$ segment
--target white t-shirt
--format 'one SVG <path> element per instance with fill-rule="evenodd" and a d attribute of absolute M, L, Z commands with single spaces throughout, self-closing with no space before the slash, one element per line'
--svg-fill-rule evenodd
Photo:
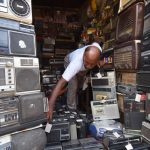
<path fill-rule="evenodd" d="M 64 72 L 62 76 L 66 81 L 68 81 L 78 73 L 78 72 L 86 70 L 83 63 L 83 57 L 85 50 L 88 46 L 84 46 L 83 48 L 80 48 L 76 50 L 69 54 L 69 64 Z"/>
<path fill-rule="evenodd" d="M 101 52 L 102 50 L 99 44 L 95 42 L 93 44 L 85 46 L 76 50 L 69 54 L 69 64 L 64 72 L 62 76 L 66 81 L 68 81 L 73 77 L 79 72 L 81 71 L 85 71 L 86 70 L 84 66 L 83 60 L 83 56 L 86 48 L 90 46 L 94 46 L 97 47 Z"/>

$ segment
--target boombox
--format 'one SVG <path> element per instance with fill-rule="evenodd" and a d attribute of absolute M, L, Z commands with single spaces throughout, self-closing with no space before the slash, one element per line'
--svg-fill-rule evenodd
<path fill-rule="evenodd" d="M 114 86 L 115 87 L 111 87 L 107 86 L 107 87 L 92 88 L 93 96 L 93 100 L 105 100 L 116 99 L 116 87 Z"/>
<path fill-rule="evenodd" d="M 111 100 L 113 101 L 108 101 L 104 102 L 100 101 L 91 101 L 91 106 L 93 118 L 93 120 L 98 120 L 113 119 L 117 119 L 121 116 L 119 116 L 119 112 L 118 107 L 117 100 Z"/>
<path fill-rule="evenodd" d="M 15 76 L 15 91 L 16 95 L 21 94 L 37 92 L 41 91 L 40 90 L 40 78 L 39 63 L 38 58 L 34 58 L 18 57 L 14 57 Z"/>
<path fill-rule="evenodd" d="M 0 101 L 0 111 L 1 109 L 0 118 L 0 134 L 5 134 L 11 132 L 13 132 L 26 127 L 31 127 L 36 124 L 39 124 L 45 121 L 46 119 L 46 117 L 44 107 L 44 99 L 45 97 L 43 93 L 35 93 L 33 94 L 24 95 L 17 97 L 1 98 Z"/>
<path fill-rule="evenodd" d="M 119 70 L 124 69 L 138 69 L 139 65 L 140 51 L 141 41 L 137 40 L 133 41 L 131 41 L 124 43 L 120 44 L 114 48 L 114 67 Z"/>
<path fill-rule="evenodd" d="M 15 55 L 36 56 L 36 46 L 35 37 L 34 26 L 25 24 L 22 24 L 18 22 L 10 20 L 4 19 L 0 19 L 0 35 L 1 33 L 0 40 L 0 54 L 9 55 Z"/>
<path fill-rule="evenodd" d="M 119 92 L 123 94 L 130 95 L 135 95 L 136 93 L 136 86 L 129 84 L 118 83 L 117 86 L 117 92 Z"/>
<path fill-rule="evenodd" d="M 140 40 L 143 34 L 144 17 L 144 2 L 138 2 L 130 6 L 124 10 L 120 13 L 119 14 L 117 23 L 116 34 L 116 42 L 120 43 L 123 42 L 134 40 Z"/>
<path fill-rule="evenodd" d="M 150 80 L 149 75 L 150 77 L 150 71 L 139 71 L 137 74 L 137 90 L 142 91 L 147 93 L 148 92 L 149 94 L 150 90 Z"/>
<path fill-rule="evenodd" d="M 53 123 L 52 124 L 52 128 L 50 132 L 51 133 L 47 133 L 47 141 L 48 143 L 57 142 L 65 141 L 70 140 L 70 123 L 67 121 L 63 121 L 59 122 L 59 120 L 57 123 L 57 121 Z"/>
<path fill-rule="evenodd" d="M 20 1 L 16 0 L 4 0 L 0 2 L 0 15 L 1 17 L 10 19 L 19 21 L 20 22 L 24 22 L 28 24 L 32 24 L 32 11 L 31 0 L 18 0 Z"/>

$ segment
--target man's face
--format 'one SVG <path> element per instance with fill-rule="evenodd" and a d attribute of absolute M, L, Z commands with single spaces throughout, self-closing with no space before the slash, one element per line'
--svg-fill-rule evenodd
<path fill-rule="evenodd" d="M 84 67 L 87 69 L 91 69 L 95 67 L 97 64 L 98 60 L 93 60 L 87 57 L 86 53 L 83 58 Z"/>

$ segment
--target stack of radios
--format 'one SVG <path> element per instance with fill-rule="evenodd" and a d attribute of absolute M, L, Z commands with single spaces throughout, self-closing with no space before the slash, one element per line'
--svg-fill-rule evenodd
<path fill-rule="evenodd" d="M 8 134 L 15 131 L 19 131 L 26 128 L 34 127 L 40 124 L 46 120 L 46 116 L 45 115 L 47 100 L 44 94 L 40 89 L 40 82 L 39 61 L 36 57 L 36 46 L 34 26 L 32 24 L 32 11 L 31 0 L 4 0 L 0 2 L 0 64 L 0 135 Z M 7 145 L 3 144 L 1 149 L 7 149 Z M 27 149 L 32 149 L 30 148 L 24 148 Z M 31 138 L 30 142 L 33 140 Z"/>

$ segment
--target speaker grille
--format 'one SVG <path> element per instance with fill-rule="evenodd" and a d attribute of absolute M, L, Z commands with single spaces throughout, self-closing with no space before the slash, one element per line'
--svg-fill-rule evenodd
<path fill-rule="evenodd" d="M 27 16 L 30 12 L 30 7 L 26 0 L 10 0 L 9 3 L 11 10 L 16 14 L 14 15 L 21 16 Z"/>
<path fill-rule="evenodd" d="M 20 120 L 22 124 L 23 123 L 36 120 L 39 119 L 44 118 L 44 109 L 43 98 L 43 94 L 41 93 L 34 93 L 36 94 L 24 95 L 19 97 L 19 107 L 20 105 L 19 109 L 20 113 L 19 112 L 20 116 Z"/>
<path fill-rule="evenodd" d="M 32 34 L 27 34 L 19 32 L 10 32 L 10 43 L 11 53 L 20 55 L 35 55 L 35 36 Z"/>
<path fill-rule="evenodd" d="M 1 86 L 5 85 L 5 69 L 4 68 L 0 68 L 0 85 L 3 85 Z"/>
<path fill-rule="evenodd" d="M 29 91 L 40 90 L 39 72 L 39 69 L 37 68 L 17 68 L 15 69 L 16 75 L 16 92 L 24 92 Z"/>

